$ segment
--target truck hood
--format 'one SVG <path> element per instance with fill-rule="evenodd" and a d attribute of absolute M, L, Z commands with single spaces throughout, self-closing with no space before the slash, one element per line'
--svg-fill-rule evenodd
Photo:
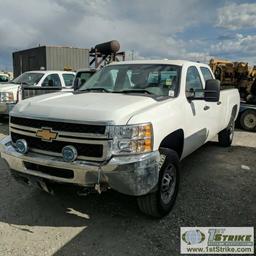
<path fill-rule="evenodd" d="M 107 93 L 85 93 L 75 94 L 71 92 L 62 92 L 60 93 L 54 93 L 31 98 L 20 102 L 15 107 L 12 112 L 12 115 L 19 116 L 40 118 L 45 119 L 43 118 L 79 121 L 93 121 L 95 122 L 104 121 L 102 122 L 111 121 L 117 124 L 126 124 L 133 115 L 158 103 L 157 101 L 149 97 L 143 96 Z"/>
<path fill-rule="evenodd" d="M 16 92 L 18 90 L 19 86 L 19 84 L 6 83 L 2 84 L 1 82 L 0 87 L 0 92 L 14 92 L 12 91 Z"/>

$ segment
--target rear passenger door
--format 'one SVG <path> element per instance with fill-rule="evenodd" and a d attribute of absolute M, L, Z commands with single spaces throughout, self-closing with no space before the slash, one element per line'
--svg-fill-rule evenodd
<path fill-rule="evenodd" d="M 205 111 L 207 114 L 205 117 L 206 120 L 209 126 L 209 136 L 208 134 L 209 139 L 211 139 L 220 131 L 221 127 L 222 120 L 221 110 L 222 106 L 221 105 L 221 101 L 217 102 L 205 102 Z M 211 72 L 209 68 L 205 67 L 200 67 L 200 71 L 204 85 L 205 88 L 205 82 L 210 79 L 214 79 L 214 77 Z"/>

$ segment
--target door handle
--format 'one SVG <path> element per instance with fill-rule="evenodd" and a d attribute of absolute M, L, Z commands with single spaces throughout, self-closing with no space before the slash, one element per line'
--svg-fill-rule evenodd
<path fill-rule="evenodd" d="M 221 105 L 221 103 L 223 102 L 219 101 L 218 100 L 217 105 Z"/>
<path fill-rule="evenodd" d="M 206 111 L 207 110 L 211 108 L 208 106 L 204 106 L 204 110 Z"/>

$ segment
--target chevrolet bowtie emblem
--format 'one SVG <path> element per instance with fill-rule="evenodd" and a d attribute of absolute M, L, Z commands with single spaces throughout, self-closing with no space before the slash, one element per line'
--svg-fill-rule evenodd
<path fill-rule="evenodd" d="M 41 129 L 36 132 L 36 136 L 40 138 L 42 139 L 40 140 L 51 142 L 52 140 L 57 138 L 58 133 L 51 130 L 53 129 L 50 128 L 43 128 Z"/>

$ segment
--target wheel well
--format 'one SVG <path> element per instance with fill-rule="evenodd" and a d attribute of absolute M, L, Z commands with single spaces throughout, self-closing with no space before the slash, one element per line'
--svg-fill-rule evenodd
<path fill-rule="evenodd" d="M 235 118 L 236 114 L 237 114 L 238 106 L 236 105 L 234 105 L 232 110 L 231 117 L 234 118 Z"/>
<path fill-rule="evenodd" d="M 172 149 L 172 150 L 176 151 L 179 157 L 180 158 L 182 154 L 183 150 L 184 142 L 184 133 L 182 129 L 180 129 L 171 133 L 164 138 L 160 144 L 160 147 Z"/>
<path fill-rule="evenodd" d="M 238 107 L 237 105 L 234 105 L 231 112 L 231 116 L 229 121 L 228 126 L 234 121 L 237 113 Z M 239 112 L 238 114 L 240 114 Z"/>

